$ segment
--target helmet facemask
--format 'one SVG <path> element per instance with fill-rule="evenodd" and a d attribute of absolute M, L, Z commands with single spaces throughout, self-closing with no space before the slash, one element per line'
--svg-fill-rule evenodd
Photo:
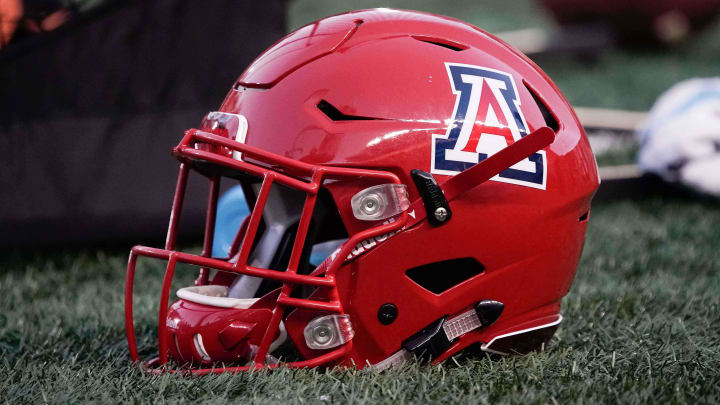
<path fill-rule="evenodd" d="M 168 362 L 168 354 L 179 364 L 242 363 L 229 369 L 238 370 L 278 364 L 272 353 L 286 340 L 286 329 L 283 321 L 296 307 L 311 310 L 319 315 L 309 321 L 305 330 L 293 333 L 295 341 L 305 335 L 302 352 L 307 353 L 307 347 L 327 347 L 318 357 L 288 364 L 301 367 L 328 364 L 345 355 L 351 349 L 352 323 L 342 307 L 335 283 L 334 274 L 347 258 L 353 257 L 351 249 L 363 240 L 393 232 L 404 225 L 408 215 L 402 210 L 395 220 L 368 227 L 349 238 L 333 200 L 324 185 L 362 177 L 376 184 L 401 184 L 393 173 L 360 169 L 326 167 L 310 165 L 258 150 L 235 141 L 222 126 L 210 126 L 210 132 L 191 129 L 173 152 L 181 164 L 165 250 L 136 246 L 131 253 L 126 290 L 126 324 L 132 359 L 138 361 L 132 314 L 132 285 L 137 257 L 144 256 L 168 260 L 162 291 L 159 313 L 159 357 L 151 364 L 160 365 Z M 192 255 L 175 250 L 176 232 L 183 203 L 188 173 L 192 169 L 210 179 L 210 189 L 202 255 Z M 211 258 L 216 210 L 221 176 L 239 180 L 252 212 L 242 223 L 225 259 Z M 168 309 L 170 286 L 178 261 L 201 267 L 195 287 L 181 288 L 177 294 L 180 299 Z M 322 249 L 335 248 L 333 254 L 316 267 L 309 262 L 315 243 Z M 196 372 L 209 372 L 208 368 Z"/>

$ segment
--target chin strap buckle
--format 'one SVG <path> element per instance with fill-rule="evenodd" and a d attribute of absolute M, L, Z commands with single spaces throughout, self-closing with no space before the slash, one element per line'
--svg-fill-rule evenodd
<path fill-rule="evenodd" d="M 450 348 L 456 339 L 470 331 L 491 325 L 498 319 L 504 308 L 504 303 L 492 300 L 484 300 L 479 302 L 471 309 L 450 319 L 446 317 L 440 318 L 406 340 L 402 344 L 402 349 L 419 357 L 427 360 L 438 357 Z"/>
<path fill-rule="evenodd" d="M 404 341 L 402 344 L 403 349 L 414 354 L 420 358 L 427 359 L 435 358 L 447 350 L 452 345 L 452 341 L 444 331 L 444 327 L 447 317 L 443 317 L 430 324 L 414 335 Z"/>

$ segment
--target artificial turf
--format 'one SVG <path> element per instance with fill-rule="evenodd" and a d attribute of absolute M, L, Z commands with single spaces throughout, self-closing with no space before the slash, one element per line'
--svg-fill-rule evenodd
<path fill-rule="evenodd" d="M 247 400 L 257 403 L 275 402 L 396 403 L 410 402 L 491 403 L 609 402 L 646 403 L 671 402 L 675 403 L 720 402 L 720 257 L 716 246 L 720 245 L 720 212 L 713 203 L 680 198 L 668 200 L 651 197 L 641 201 L 620 201 L 596 205 L 592 212 L 585 250 L 574 284 L 564 303 L 564 322 L 546 352 L 500 359 L 466 356 L 432 367 L 416 364 L 380 373 L 345 370 L 288 370 L 190 378 L 174 375 L 148 376 L 129 363 L 124 335 L 122 308 L 125 252 L 111 250 L 56 252 L 17 252 L 3 257 L 0 284 L 0 352 L 0 398 L 8 403 L 97 401 L 108 402 L 225 402 Z M 136 302 L 141 350 L 149 355 L 155 340 L 155 314 L 162 269 L 161 263 L 142 262 Z M 192 272 L 180 272 L 179 284 L 192 280 Z"/>
<path fill-rule="evenodd" d="M 720 403 L 720 226 L 718 203 L 679 197 L 648 196 L 640 200 L 601 201 L 593 206 L 584 252 L 574 284 L 564 302 L 564 321 L 547 351 L 526 356 L 495 359 L 467 355 L 433 367 L 413 363 L 403 368 L 377 373 L 348 370 L 286 370 L 190 378 L 173 375 L 149 376 L 130 364 L 125 341 L 123 318 L 124 270 L 129 246 L 105 249 L 17 250 L 0 254 L 0 400 L 6 403 L 125 402 L 217 403 L 246 401 L 255 403 L 535 403 L 595 402 L 652 403 Z M 720 29 L 715 28 L 687 47 L 649 52 L 608 51 L 593 64 L 571 58 L 540 61 L 571 101 L 582 105 L 647 109 L 658 94 L 673 82 L 694 75 L 718 74 L 712 55 L 719 55 Z M 431 3 L 427 1 L 382 2 L 392 7 L 415 8 L 452 15 L 495 31 L 545 24 L 549 19 L 525 2 L 492 1 L 487 5 L 472 1 Z M 163 267 L 160 262 L 140 262 L 135 302 L 139 343 L 145 356 L 152 353 L 156 335 L 156 308 Z M 328 1 L 317 2 L 297 1 L 289 3 L 290 27 L 342 9 L 377 6 L 381 3 L 367 1 L 351 6 Z M 177 286 L 190 282 L 195 274 L 178 270 Z"/>

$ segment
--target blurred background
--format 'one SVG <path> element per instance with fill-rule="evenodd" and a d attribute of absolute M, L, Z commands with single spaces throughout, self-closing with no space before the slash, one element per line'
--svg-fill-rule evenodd
<path fill-rule="evenodd" d="M 388 0 L 138 1 L 102 0 L 0 0 L 0 293 L 0 398 L 9 402 L 36 402 L 233 401 L 248 395 L 257 402 L 318 402 L 318 392 L 342 402 L 501 402 L 505 397 L 520 403 L 578 402 L 679 403 L 716 402 L 720 359 L 720 212 L 717 197 L 720 193 L 720 83 L 720 47 L 719 0 Z M 207 112 L 216 110 L 238 76 L 255 57 L 288 32 L 322 17 L 344 11 L 376 7 L 407 8 L 459 18 L 501 37 L 530 56 L 552 78 L 577 111 L 596 153 L 603 181 L 593 205 L 584 251 L 573 286 L 563 304 L 564 321 L 546 353 L 491 362 L 473 358 L 458 359 L 459 367 L 417 367 L 375 376 L 341 372 L 328 375 L 306 371 L 199 378 L 147 377 L 129 363 L 123 321 L 123 289 L 128 250 L 132 244 L 163 245 L 179 163 L 169 154 L 187 128 L 196 127 Z M 138 264 L 143 283 L 136 283 L 135 321 L 141 355 L 149 355 L 156 342 L 158 295 L 164 263 L 147 261 Z M 181 248 L 199 251 L 207 192 L 206 182 L 191 177 L 181 227 Z M 190 266 L 176 273 L 176 287 L 190 284 L 197 274 Z M 224 205 L 221 199 L 218 217 L 240 215 Z"/>
<path fill-rule="evenodd" d="M 0 131 L 5 147 L 0 149 L 3 168 L 0 172 L 0 246 L 74 245 L 136 240 L 148 243 L 161 240 L 166 229 L 177 166 L 168 154 L 186 129 L 197 125 L 206 112 L 217 108 L 234 80 L 260 52 L 291 30 L 325 16 L 349 10 L 382 6 L 423 10 L 462 19 L 495 34 L 528 54 L 547 72 L 574 105 L 590 135 L 601 166 L 626 166 L 603 171 L 606 181 L 598 196 L 637 195 L 657 187 L 634 165 L 639 146 L 634 133 L 645 121 L 647 112 L 663 91 L 686 78 L 716 76 L 720 42 L 720 27 L 715 23 L 720 0 L 602 1 L 537 0 L 501 1 L 391 1 L 269 0 L 261 3 L 216 0 L 202 3 L 176 0 L 138 1 L 98 0 L 0 0 Z M 205 192 L 191 192 L 181 229 L 183 236 L 200 238 Z"/>
<path fill-rule="evenodd" d="M 163 240 L 177 168 L 169 153 L 186 129 L 196 125 L 206 112 L 217 108 L 233 81 L 260 52 L 291 30 L 328 15 L 361 8 L 386 7 L 417 9 L 462 19 L 495 34 L 528 54 L 549 74 L 576 108 L 591 137 L 601 166 L 626 166 L 603 171 L 606 180 L 599 197 L 642 194 L 658 187 L 634 165 L 639 146 L 634 133 L 645 121 L 647 112 L 663 91 L 686 78 L 716 76 L 720 42 L 720 29 L 716 23 L 720 0 L 602 1 L 537 0 L 501 1 L 391 1 L 269 0 L 261 3 L 216 0 L 202 3 L 175 0 L 139 1 L 99 0 L 0 0 L 0 131 L 5 147 L 0 149 L 0 158 L 4 163 L 0 175 L 0 246 L 74 245 L 136 240 L 148 243 Z M 192 183 L 181 229 L 182 236 L 200 238 L 205 193 L 192 192 Z"/>

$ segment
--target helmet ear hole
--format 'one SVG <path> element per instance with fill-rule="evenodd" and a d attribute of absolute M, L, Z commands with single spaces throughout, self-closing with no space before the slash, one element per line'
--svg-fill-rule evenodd
<path fill-rule="evenodd" d="M 455 286 L 463 282 L 481 274 L 485 271 L 485 267 L 475 259 L 470 257 L 466 257 L 436 262 L 423 265 L 406 270 L 406 274 L 410 279 L 421 287 L 435 294 L 441 294 Z"/>

